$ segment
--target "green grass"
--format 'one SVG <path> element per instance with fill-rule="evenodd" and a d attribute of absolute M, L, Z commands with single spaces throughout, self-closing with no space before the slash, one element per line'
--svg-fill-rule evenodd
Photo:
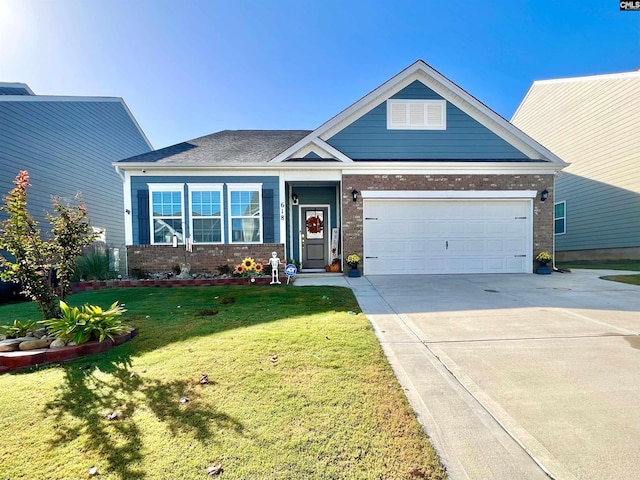
<path fill-rule="evenodd" d="M 555 265 L 560 268 L 579 269 L 602 269 L 619 270 L 640 271 L 640 260 L 610 260 L 606 261 L 590 261 L 558 262 Z"/>
<path fill-rule="evenodd" d="M 630 275 L 616 275 L 604 276 L 600 277 L 601 279 L 623 283 L 634 285 L 640 285 L 640 274 L 632 274 Z"/>
<path fill-rule="evenodd" d="M 225 472 L 217 478 L 240 479 L 361 479 L 446 478 L 443 470 L 397 382 L 368 323 L 349 289 L 322 287 L 194 287 L 181 289 L 134 288 L 105 290 L 75 295 L 68 300 L 71 305 L 90 303 L 106 306 L 119 299 L 129 311 L 123 317 L 139 329 L 139 335 L 131 341 L 102 354 L 60 365 L 0 376 L 0 415 L 3 420 L 0 478 L 86 479 L 89 468 L 97 466 L 100 479 L 207 479 L 206 467 L 221 463 Z M 15 319 L 39 318 L 33 303 L 0 306 L 0 323 L 10 323 Z M 198 384 L 202 373 L 209 374 L 209 385 Z M 104 419 L 113 410 L 119 412 L 116 421 Z M 184 405 L 178 401 L 184 395 L 191 400 Z M 223 303 L 224 298 L 234 298 L 235 302 Z"/>
<path fill-rule="evenodd" d="M 609 260 L 607 261 L 593 261 L 571 262 L 560 262 L 555 265 L 559 268 L 580 269 L 602 269 L 617 270 L 640 271 L 640 260 Z M 629 275 L 613 275 L 600 277 L 601 279 L 635 285 L 640 285 L 640 274 L 631 274 Z"/>

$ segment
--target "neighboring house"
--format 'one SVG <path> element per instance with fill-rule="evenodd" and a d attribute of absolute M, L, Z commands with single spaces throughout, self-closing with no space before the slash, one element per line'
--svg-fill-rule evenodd
<path fill-rule="evenodd" d="M 346 270 L 346 257 L 354 252 L 360 255 L 364 274 L 531 273 L 537 252 L 553 248 L 553 174 L 565 166 L 560 159 L 422 61 L 418 61 L 313 131 L 224 131 L 114 163 L 123 176 L 129 266 L 150 271 L 169 271 L 176 263 L 190 263 L 192 272 L 213 271 L 220 265 L 236 265 L 246 256 L 265 261 L 275 250 L 281 258 L 300 260 L 304 271 L 321 270 L 337 256 Z M 543 191 L 550 199 L 541 202 Z"/>
<path fill-rule="evenodd" d="M 570 166 L 556 177 L 555 245 L 558 260 L 640 259 L 640 71 L 623 73 L 539 81 L 534 82 L 512 119 L 514 124 L 568 162 Z"/>
<path fill-rule="evenodd" d="M 20 170 L 28 170 L 32 186 L 28 191 L 28 210 L 38 222 L 43 233 L 51 227 L 45 218 L 45 212 L 53 213 L 51 199 L 55 195 L 72 200 L 79 191 L 87 206 L 91 224 L 110 250 L 112 267 L 124 269 L 125 254 L 124 211 L 121 189 L 121 181 L 111 162 L 153 150 L 151 145 L 121 98 L 36 95 L 25 83 L 0 83 L 0 191 L 3 196 L 14 186 L 12 182 Z"/>

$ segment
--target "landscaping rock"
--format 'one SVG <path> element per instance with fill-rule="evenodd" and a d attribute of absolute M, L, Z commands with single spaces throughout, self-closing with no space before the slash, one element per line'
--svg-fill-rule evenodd
<path fill-rule="evenodd" d="M 53 341 L 49 347 L 52 348 L 58 348 L 66 346 L 66 342 L 62 339 L 58 338 L 54 340 Z"/>
<path fill-rule="evenodd" d="M 48 348 L 52 340 L 35 339 L 37 340 L 30 340 L 19 343 L 19 349 L 23 351 L 44 348 Z"/>
<path fill-rule="evenodd" d="M 19 348 L 20 343 L 22 343 L 22 340 L 14 339 L 10 339 L 6 340 L 0 341 L 0 352 L 9 352 L 18 350 Z"/>
<path fill-rule="evenodd" d="M 45 336 L 46 334 L 46 330 L 45 328 L 41 328 L 39 329 L 38 329 L 33 332 L 33 336 L 39 339 Z"/>

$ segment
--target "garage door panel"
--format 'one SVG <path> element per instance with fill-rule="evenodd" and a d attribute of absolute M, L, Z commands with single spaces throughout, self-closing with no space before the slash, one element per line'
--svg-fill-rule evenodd
<path fill-rule="evenodd" d="M 531 207 L 530 200 L 487 200 L 365 199 L 365 222 L 364 226 L 365 268 L 367 274 L 486 273 L 530 272 L 531 268 L 530 250 L 532 230 L 532 222 L 529 218 Z"/>
<path fill-rule="evenodd" d="M 445 235 L 448 231 L 448 225 L 446 221 L 425 221 L 427 227 L 426 231 L 428 235 L 433 236 Z"/>

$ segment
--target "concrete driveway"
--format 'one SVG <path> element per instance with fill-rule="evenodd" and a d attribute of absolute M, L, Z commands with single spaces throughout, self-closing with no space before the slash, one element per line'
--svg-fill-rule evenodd
<path fill-rule="evenodd" d="M 597 276 L 610 272 L 579 270 L 567 274 L 531 275 L 372 276 L 348 281 L 369 319 L 409 399 L 453 479 L 516 479 L 539 478 L 570 479 L 640 479 L 640 287 L 600 280 Z"/>

